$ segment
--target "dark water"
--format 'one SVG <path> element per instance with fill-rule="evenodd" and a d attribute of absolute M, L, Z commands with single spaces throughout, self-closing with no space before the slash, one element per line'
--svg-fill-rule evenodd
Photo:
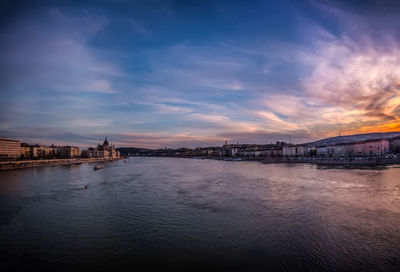
<path fill-rule="evenodd" d="M 255 162 L 233 162 L 164 158 L 130 158 L 127 163 L 120 161 L 108 163 L 103 170 L 93 171 L 93 164 L 49 167 L 0 172 L 0 271 L 20 270 L 55 271 L 68 271 L 85 268 L 89 271 L 145 271 L 149 270 L 166 271 L 212 271 L 400 271 L 400 168 L 359 170 L 339 169 L 319 169 L 311 165 L 262 164 Z"/>

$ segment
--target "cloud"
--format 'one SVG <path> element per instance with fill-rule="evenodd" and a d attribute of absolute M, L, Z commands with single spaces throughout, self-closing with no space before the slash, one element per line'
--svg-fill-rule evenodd
<path fill-rule="evenodd" d="M 299 130 L 292 130 L 288 131 L 282 130 L 278 132 L 271 132 L 259 130 L 260 131 L 246 132 L 225 132 L 218 134 L 218 136 L 224 138 L 232 143 L 240 142 L 241 143 L 261 143 L 265 144 L 274 143 L 277 141 L 283 141 L 295 143 L 301 143 L 308 142 L 314 138 L 309 134 L 305 131 Z"/>
<path fill-rule="evenodd" d="M 399 86 L 400 78 L 400 51 L 397 42 L 392 40 L 386 41 L 375 41 L 366 35 L 355 39 L 346 35 L 338 39 L 323 40 L 316 43 L 317 50 L 310 54 L 303 55 L 303 61 L 312 67 L 312 72 L 304 81 L 304 89 L 307 95 L 324 103 L 328 106 L 342 109 L 347 116 L 345 122 L 351 122 L 357 120 L 364 122 L 375 121 L 377 125 L 399 120 L 399 116 L 396 110 L 400 99 L 400 90 Z M 345 112 L 355 113 L 350 115 Z M 383 42 L 385 46 L 381 47 Z"/>
<path fill-rule="evenodd" d="M 248 73 L 246 70 L 248 62 L 243 56 L 233 57 L 225 51 L 232 51 L 232 49 L 222 47 L 218 45 L 206 47 L 200 47 L 184 43 L 181 44 L 175 45 L 162 50 L 150 52 L 156 60 L 151 62 L 152 72 L 150 75 L 153 80 L 157 80 L 161 82 L 168 82 L 168 86 L 173 86 L 180 90 L 184 89 L 188 92 L 200 89 L 214 91 L 240 91 L 246 89 L 242 82 L 243 77 L 242 73 Z M 173 77 L 173 82 L 169 81 Z"/>
<path fill-rule="evenodd" d="M 151 34 L 150 30 L 147 28 L 143 26 L 144 25 L 140 23 L 136 20 L 132 18 L 129 18 L 128 20 L 129 24 L 132 28 L 134 31 L 146 36 Z"/>
<path fill-rule="evenodd" d="M 83 11 L 77 12 L 72 15 L 63 12 L 58 9 L 42 9 L 38 14 L 33 14 L 10 26 L 1 36 L 1 50 L 0 57 L 8 64 L 8 68 L 2 76 L 2 87 L 8 89 L 29 87 L 33 89 L 51 90 L 53 92 L 81 92 L 89 89 L 89 91 L 110 92 L 113 78 L 118 77 L 121 73 L 117 67 L 103 58 L 96 50 L 90 46 L 89 41 L 109 22 L 106 17 Z"/>
<path fill-rule="evenodd" d="M 1 129 L 11 135 L 27 138 L 24 134 L 45 142 L 70 140 L 74 143 L 92 144 L 107 135 L 112 137 L 116 143 L 149 147 L 218 144 L 224 140 L 265 143 L 277 140 L 308 141 L 344 133 L 399 130 L 400 120 L 400 49 L 396 26 L 400 24 L 394 13 L 375 12 L 366 19 L 367 4 L 362 4 L 358 12 L 352 5 L 335 1 L 308 1 L 314 9 L 310 11 L 297 10 L 295 15 L 297 25 L 283 25 L 278 34 L 272 29 L 263 28 L 271 21 L 256 20 L 258 28 L 246 22 L 222 28 L 218 25 L 220 16 L 197 27 L 194 19 L 182 16 L 185 6 L 177 12 L 172 5 L 173 17 L 153 16 L 151 4 L 122 12 L 118 9 L 105 10 L 80 7 L 40 8 L 10 23 L 0 34 L 0 58 L 7 67 L 1 75 L 0 112 Z M 392 19 L 393 27 L 386 23 Z M 315 16 L 314 12 L 324 16 Z"/>
<path fill-rule="evenodd" d="M 114 94 L 117 92 L 112 89 L 110 81 L 106 80 L 95 80 L 93 81 L 92 81 L 83 86 L 83 90 L 85 90 L 91 92 L 102 92 L 110 94 Z"/>
<path fill-rule="evenodd" d="M 264 118 L 272 123 L 272 125 L 278 126 L 280 130 L 294 130 L 298 129 L 298 126 L 297 125 L 286 121 L 281 118 L 274 113 L 273 112 L 263 111 L 257 111 L 256 114 Z"/>
<path fill-rule="evenodd" d="M 69 132 L 64 129 L 56 129 L 49 127 L 40 127 L 42 128 L 25 129 L 21 129 L 17 131 L 0 130 L 1 135 L 19 140 L 31 144 L 40 144 L 49 145 L 53 144 L 58 145 L 74 145 L 86 149 L 90 146 L 94 146 L 97 144 L 102 142 L 106 135 L 110 142 L 117 145 L 117 147 L 127 146 L 131 146 L 147 148 L 162 148 L 166 146 L 170 148 L 190 147 L 193 148 L 200 146 L 221 145 L 223 142 L 224 138 L 217 136 L 196 136 L 181 134 L 142 133 L 127 132 L 119 133 L 112 132 L 108 130 L 102 131 L 98 131 L 85 134 L 73 133 Z"/>

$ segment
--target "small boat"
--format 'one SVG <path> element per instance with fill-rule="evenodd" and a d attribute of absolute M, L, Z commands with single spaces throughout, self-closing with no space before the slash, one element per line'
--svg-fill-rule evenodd
<path fill-rule="evenodd" d="M 96 165 L 95 165 L 93 169 L 96 170 L 98 170 L 104 168 L 104 165 L 98 164 Z"/>

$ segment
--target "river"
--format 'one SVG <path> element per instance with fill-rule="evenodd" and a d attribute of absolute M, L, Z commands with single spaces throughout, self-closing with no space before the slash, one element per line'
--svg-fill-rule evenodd
<path fill-rule="evenodd" d="M 0 172 L 0 271 L 70 271 L 74 269 L 84 269 L 95 271 L 273 271 L 400 271 L 400 168 L 395 166 L 379 169 L 336 169 L 322 168 L 309 164 L 264 164 L 257 162 L 236 162 L 171 158 L 139 158 L 104 163 L 106 167 L 95 172 L 92 164 L 32 168 Z"/>

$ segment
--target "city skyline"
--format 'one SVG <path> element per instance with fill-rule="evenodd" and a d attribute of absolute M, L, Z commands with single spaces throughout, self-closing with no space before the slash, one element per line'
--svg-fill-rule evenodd
<path fill-rule="evenodd" d="M 86 146 L 93 145 L 106 136 L 119 146 L 132 146 L 154 148 L 167 146 L 172 148 L 220 145 L 224 142 L 269 143 L 278 140 L 300 143 L 343 134 L 400 131 L 400 86 L 399 17 L 400 5 L 393 1 L 287 1 L 163 1 L 81 1 L 40 1 L 33 3 L 26 1 L 5 1 L 1 3 L 0 38 L 0 55 L 3 65 L 0 82 L 0 135 L 32 143 Z"/>

